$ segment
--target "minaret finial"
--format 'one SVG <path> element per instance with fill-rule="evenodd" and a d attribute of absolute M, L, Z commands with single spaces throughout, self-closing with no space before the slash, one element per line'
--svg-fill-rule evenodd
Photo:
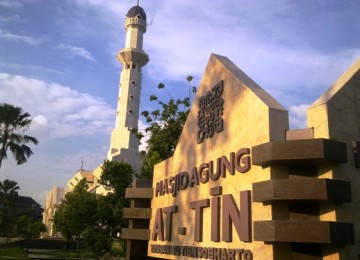
<path fill-rule="evenodd" d="M 139 0 L 137 0 L 137 6 L 139 6 Z"/>

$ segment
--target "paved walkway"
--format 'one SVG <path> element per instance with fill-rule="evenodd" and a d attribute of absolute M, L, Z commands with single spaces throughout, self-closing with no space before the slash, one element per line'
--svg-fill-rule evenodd
<path fill-rule="evenodd" d="M 44 249 L 30 249 L 29 254 L 28 252 L 28 257 L 32 259 L 53 259 L 63 260 L 64 258 L 65 257 L 54 256 L 54 254 L 61 252 L 63 251 Z M 99 259 L 114 260 L 125 260 L 125 258 L 123 257 L 104 257 Z M 68 257 L 65 259 L 80 260 L 92 260 L 96 258 L 81 258 L 71 257 L 73 258 Z"/>
<path fill-rule="evenodd" d="M 34 259 L 63 259 L 63 257 L 61 257 L 55 256 L 53 255 L 60 251 L 57 250 L 41 249 L 30 249 L 27 255 L 28 255 L 29 258 Z"/>

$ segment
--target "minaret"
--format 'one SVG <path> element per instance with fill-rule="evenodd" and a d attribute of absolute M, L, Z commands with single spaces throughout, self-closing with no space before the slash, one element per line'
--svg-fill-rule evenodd
<path fill-rule="evenodd" d="M 120 79 L 116 121 L 116 125 L 111 136 L 110 148 L 108 155 L 108 160 L 122 160 L 126 161 L 132 165 L 135 171 L 139 172 L 140 166 L 139 141 L 135 135 L 130 130 L 138 128 L 139 109 L 140 101 L 142 74 L 141 69 L 149 60 L 148 56 L 143 50 L 143 35 L 146 31 L 147 25 L 145 11 L 138 5 L 131 7 L 127 14 L 125 22 L 126 36 L 125 48 L 118 53 L 118 59 L 123 65 Z"/>

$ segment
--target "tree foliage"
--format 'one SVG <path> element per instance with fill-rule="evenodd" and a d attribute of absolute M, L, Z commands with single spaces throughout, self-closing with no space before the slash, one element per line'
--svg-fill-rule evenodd
<path fill-rule="evenodd" d="M 33 204 L 31 209 L 21 209 L 21 205 L 19 211 L 19 205 L 15 204 L 18 196 L 18 191 L 20 188 L 17 182 L 9 179 L 5 179 L 4 181 L 0 181 L 0 233 L 8 235 L 10 234 L 22 237 L 39 237 L 41 233 L 46 231 L 46 226 L 40 221 L 36 219 L 36 209 L 39 209 L 37 204 Z"/>
<path fill-rule="evenodd" d="M 105 187 L 109 192 L 104 198 L 99 198 L 98 205 L 99 211 L 99 221 L 104 224 L 108 225 L 110 227 L 111 233 L 114 236 L 127 224 L 122 217 L 124 208 L 129 206 L 129 200 L 125 198 L 126 188 L 130 187 L 135 173 L 131 165 L 126 162 L 122 161 L 108 161 L 108 160 L 103 163 L 101 177 L 99 183 Z"/>
<path fill-rule="evenodd" d="M 127 163 L 122 161 L 105 161 L 102 168 L 102 174 L 99 183 L 103 185 L 105 189 L 109 191 L 107 195 L 96 195 L 88 192 L 88 187 L 85 178 L 77 184 L 72 192 L 67 193 L 61 203 L 56 210 L 53 221 L 55 229 L 60 232 L 69 240 L 75 235 L 79 242 L 80 235 L 84 237 L 86 244 L 97 256 L 109 251 L 111 242 L 111 236 L 116 236 L 126 224 L 122 217 L 124 207 L 129 207 L 129 200 L 125 199 L 125 190 L 131 185 L 134 172 L 133 168 Z"/>
<path fill-rule="evenodd" d="M 40 221 L 36 221 L 31 223 L 30 232 L 30 236 L 34 238 L 39 238 L 41 234 L 47 230 L 46 227 L 46 225 Z"/>
<path fill-rule="evenodd" d="M 128 188 L 132 181 L 132 179 L 135 173 L 131 165 L 124 161 L 112 161 L 106 160 L 103 164 L 101 177 L 99 183 L 104 186 L 106 190 L 111 191 L 119 197 L 124 197 L 126 188 Z"/>
<path fill-rule="evenodd" d="M 105 227 L 109 229 L 109 234 L 116 233 L 118 230 L 118 224 L 117 219 L 114 213 L 114 194 L 110 193 L 105 196 L 106 195 L 101 195 L 97 196 L 97 210 L 96 225 L 99 226 Z"/>
<path fill-rule="evenodd" d="M 78 242 L 77 251 L 79 250 L 79 240 L 81 235 L 86 229 L 89 226 L 95 225 L 95 218 L 97 211 L 97 203 L 96 199 L 95 194 L 92 194 L 87 191 L 88 186 L 85 177 L 77 184 L 72 192 L 67 193 L 58 208 L 54 215 L 54 225 L 56 230 L 61 232 L 68 240 L 74 235 L 78 238 Z"/>
<path fill-rule="evenodd" d="M 103 228 L 94 226 L 95 227 L 88 227 L 84 233 L 84 240 L 87 247 L 94 253 L 96 257 L 98 257 L 110 251 L 112 246 L 111 240 L 108 234 L 108 230 Z"/>
<path fill-rule="evenodd" d="M 176 147 L 189 112 L 191 104 L 191 94 L 196 92 L 196 87 L 191 87 L 190 85 L 193 77 L 188 75 L 187 80 L 189 84 L 189 97 L 174 99 L 168 91 L 170 99 L 166 102 L 158 99 L 156 95 L 150 95 L 150 101 L 156 103 L 157 108 L 152 111 L 143 111 L 141 114 L 149 125 L 144 131 L 150 136 L 147 142 L 147 150 L 144 156 L 141 168 L 141 176 L 148 178 L 152 178 L 154 165 L 172 156 Z M 160 83 L 157 89 L 163 89 L 166 91 L 164 83 Z M 141 138 L 144 136 L 140 133 L 137 134 Z"/>
<path fill-rule="evenodd" d="M 40 221 L 34 221 L 30 216 L 26 215 L 21 215 L 16 219 L 16 223 L 13 227 L 13 234 L 14 234 L 21 237 L 35 238 L 39 238 L 41 234 L 42 233 L 46 231 L 46 226 Z"/>
<path fill-rule="evenodd" d="M 17 182 L 12 180 L 6 179 L 2 182 L 0 180 L 0 203 L 2 206 L 2 208 L 7 208 L 12 204 L 14 200 L 18 195 L 18 191 L 20 188 Z"/>
<path fill-rule="evenodd" d="M 10 218 L 9 220 L 10 212 L 11 208 L 14 202 L 14 201 L 18 195 L 18 191 L 20 188 L 18 185 L 16 181 L 5 179 L 2 183 L 0 180 L 0 230 L 3 231 L 9 231 L 10 225 Z"/>
<path fill-rule="evenodd" d="M 27 160 L 33 153 L 31 149 L 27 144 L 31 143 L 37 145 L 39 141 L 34 137 L 24 134 L 28 129 L 31 124 L 30 114 L 23 111 L 21 107 L 16 107 L 12 105 L 4 103 L 6 104 L 0 104 L 0 169 L 3 160 L 7 158 L 7 151 L 10 150 L 16 160 L 17 164 L 24 164 Z"/>

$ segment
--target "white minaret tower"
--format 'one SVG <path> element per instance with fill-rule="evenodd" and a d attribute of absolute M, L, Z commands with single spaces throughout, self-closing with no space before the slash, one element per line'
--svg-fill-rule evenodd
<path fill-rule="evenodd" d="M 149 60 L 148 56 L 143 50 L 143 35 L 146 31 L 147 25 L 145 12 L 138 4 L 129 10 L 126 16 L 125 24 L 126 34 L 126 39 L 125 48 L 118 53 L 118 60 L 122 63 L 123 67 L 120 79 L 116 121 L 116 125 L 111 136 L 110 148 L 108 155 L 108 160 L 122 160 L 126 161 L 132 165 L 135 171 L 139 172 L 140 166 L 139 141 L 130 130 L 138 128 L 139 109 L 140 101 L 142 74 L 141 69 Z"/>

